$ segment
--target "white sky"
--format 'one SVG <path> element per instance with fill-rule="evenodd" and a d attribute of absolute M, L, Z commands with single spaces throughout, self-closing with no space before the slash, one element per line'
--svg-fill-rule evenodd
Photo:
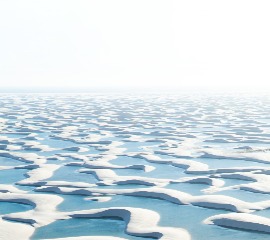
<path fill-rule="evenodd" d="M 270 87 L 270 0 L 141 0 L 0 0 L 0 86 L 5 87 L 57 87 L 128 86 L 238 86 L 253 86 Z"/>

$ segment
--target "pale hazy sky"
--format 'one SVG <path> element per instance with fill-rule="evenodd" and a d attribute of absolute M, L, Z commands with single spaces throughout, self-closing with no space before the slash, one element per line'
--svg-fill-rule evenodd
<path fill-rule="evenodd" d="M 225 85 L 229 86 L 258 85 L 264 87 L 270 86 L 270 0 L 264 0 L 85 0 L 0 0 L 0 87 L 21 86 L 27 87 L 94 86 L 206 86 Z"/>

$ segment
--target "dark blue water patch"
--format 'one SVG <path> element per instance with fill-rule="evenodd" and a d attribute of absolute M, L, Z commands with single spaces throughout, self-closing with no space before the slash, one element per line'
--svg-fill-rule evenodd
<path fill-rule="evenodd" d="M 53 176 L 50 178 L 46 180 L 51 181 L 61 181 L 76 182 L 95 183 L 97 182 L 96 178 L 91 174 L 87 174 L 78 172 L 79 167 L 69 166 L 62 166 L 57 170 L 55 171 Z"/>
<path fill-rule="evenodd" d="M 93 219 L 85 218 L 73 218 L 66 220 L 60 220 L 55 222 L 51 224 L 37 229 L 34 234 L 31 238 L 32 240 L 39 239 L 44 239 L 63 238 L 67 237 L 90 236 L 110 236 L 126 238 L 132 240 L 145 240 L 145 238 L 138 237 L 132 236 L 125 234 L 125 229 L 126 223 L 120 219 L 112 218 Z"/>
<path fill-rule="evenodd" d="M 23 212 L 33 209 L 33 206 L 25 204 L 16 203 L 10 202 L 4 202 L 0 201 L 0 214 L 7 214 L 19 212 Z"/>
<path fill-rule="evenodd" d="M 0 170 L 0 184 L 11 184 L 11 185 L 26 178 L 24 174 L 25 174 L 30 170 L 22 169 L 10 169 L 6 170 Z"/>

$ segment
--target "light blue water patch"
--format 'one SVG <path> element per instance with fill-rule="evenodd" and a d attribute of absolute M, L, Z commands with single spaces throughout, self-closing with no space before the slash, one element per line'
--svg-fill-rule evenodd
<path fill-rule="evenodd" d="M 205 189 L 210 187 L 210 186 L 205 184 L 191 183 L 173 183 L 169 184 L 164 188 L 176 190 L 183 192 L 188 193 L 192 195 L 201 195 L 204 193 L 200 192 Z"/>
<path fill-rule="evenodd" d="M 168 164 L 160 163 L 155 163 L 151 162 L 151 163 L 143 159 L 139 158 L 121 156 L 116 159 L 111 161 L 111 163 L 123 166 L 132 165 L 150 165 L 156 168 L 152 171 L 148 172 L 144 172 L 143 170 L 129 169 L 118 169 L 114 170 L 119 176 L 126 175 L 141 176 L 155 178 L 156 178 L 177 179 L 183 176 L 185 176 L 184 171 L 184 169 L 172 166 Z"/>
<path fill-rule="evenodd" d="M 194 160 L 193 157 L 182 155 L 184 156 L 179 155 L 175 156 L 167 153 L 165 152 L 161 152 L 159 151 L 169 150 L 166 148 L 162 149 L 161 148 L 157 149 L 154 150 L 157 150 L 157 154 L 155 151 L 155 156 L 160 157 L 160 159 L 168 160 L 172 159 L 170 160 L 178 160 L 185 159 L 185 160 L 189 159 Z"/>
<path fill-rule="evenodd" d="M 221 191 L 213 194 L 215 194 L 227 196 L 233 197 L 243 201 L 252 202 L 254 202 L 265 201 L 269 195 L 260 193 L 256 193 L 242 190 L 237 190 L 238 189 L 234 190 L 229 190 Z"/>
<path fill-rule="evenodd" d="M 148 186 L 150 185 L 138 184 L 113 184 L 111 185 L 105 185 L 107 186 L 100 185 L 99 188 L 102 189 L 131 189 L 144 188 L 148 189 L 147 188 L 153 187 L 152 185 Z"/>
<path fill-rule="evenodd" d="M 115 159 L 110 161 L 110 163 L 122 166 L 133 165 L 149 165 L 149 163 L 145 160 L 141 158 L 130 157 L 126 156 L 117 156 L 117 158 Z"/>
<path fill-rule="evenodd" d="M 25 204 L 14 203 L 10 202 L 4 202 L 0 201 L 0 214 L 7 214 L 19 212 L 23 212 L 33 209 L 33 206 Z"/>
<path fill-rule="evenodd" d="M 92 130 L 98 128 L 97 124 L 93 123 L 88 123 L 85 121 L 83 126 L 86 128 L 89 128 L 87 129 Z M 91 120 L 90 119 L 88 115 L 87 117 L 87 121 Z"/>
<path fill-rule="evenodd" d="M 151 163 L 151 166 L 155 167 L 154 171 L 146 172 L 144 170 L 132 169 L 115 169 L 113 170 L 117 175 L 122 176 L 139 176 L 152 178 L 163 179 L 178 179 L 183 176 L 184 176 L 183 171 L 185 171 L 181 169 L 167 164 L 157 164 Z"/>
<path fill-rule="evenodd" d="M 14 132 L 9 132 L 11 133 L 7 132 L 3 133 L 5 134 L 1 134 L 1 136 L 6 136 L 10 138 L 13 138 L 15 140 L 19 140 L 24 137 L 30 134 L 28 133 L 17 133 L 15 129 Z"/>
<path fill-rule="evenodd" d="M 257 215 L 263 217 L 265 217 L 269 219 L 270 213 L 270 209 L 268 209 L 270 208 L 258 211 L 252 213 L 250 214 Z"/>
<path fill-rule="evenodd" d="M 155 143 L 147 142 L 124 142 L 124 145 L 121 145 L 121 147 L 126 148 L 128 149 L 124 152 L 141 152 L 146 151 L 143 148 L 143 147 L 148 146 L 153 146 L 157 145 Z"/>
<path fill-rule="evenodd" d="M 251 161 L 235 159 L 231 159 L 221 158 L 222 159 L 214 158 L 195 158 L 194 161 L 196 161 L 204 163 L 208 165 L 210 169 L 226 168 L 243 167 L 266 167 L 270 167 L 270 164 L 255 162 L 256 161 Z"/>
<path fill-rule="evenodd" d="M 0 166 L 16 166 L 24 164 L 20 161 L 10 158 L 2 157 L 0 155 Z"/>
<path fill-rule="evenodd" d="M 88 145 L 80 145 L 80 147 L 84 147 L 89 149 L 89 150 L 82 153 L 82 154 L 86 155 L 91 154 L 100 154 L 103 152 L 101 151 L 96 149 L 96 147 Z M 81 154 L 79 151 L 78 154 Z"/>
<path fill-rule="evenodd" d="M 247 184 L 252 182 L 250 181 L 249 181 L 238 179 L 221 178 L 220 178 L 218 178 L 224 181 L 225 182 L 223 186 L 221 187 L 236 186 L 234 185 Z"/>
<path fill-rule="evenodd" d="M 144 240 L 146 239 L 125 234 L 125 229 L 126 223 L 120 219 L 110 218 L 95 219 L 81 218 L 74 218 L 72 219 L 64 220 L 60 220 L 55 222 L 51 224 L 37 229 L 34 234 L 31 238 L 33 240 L 44 239 L 44 238 L 48 239 L 69 237 L 88 236 L 109 236 L 120 237 L 132 240 Z"/>
<path fill-rule="evenodd" d="M 9 169 L 7 170 L 0 170 L 0 184 L 9 184 L 11 185 L 15 183 L 24 179 L 26 179 L 25 178 L 24 174 L 28 172 L 30 170 L 22 169 Z"/>
<path fill-rule="evenodd" d="M 28 150 L 24 150 L 20 152 L 31 153 L 32 153 L 36 154 L 40 156 L 48 157 L 53 155 L 59 152 L 57 151 L 42 151 L 34 149 L 26 149 Z"/>
<path fill-rule="evenodd" d="M 184 172 L 185 170 L 181 168 L 172 166 L 168 164 L 164 164 L 152 163 L 150 165 L 155 167 L 155 170 L 146 173 L 148 177 L 158 178 L 162 178 L 175 179 L 175 180 L 185 176 L 187 175 Z"/>
<path fill-rule="evenodd" d="M 15 184 L 15 187 L 21 190 L 26 191 L 28 191 L 26 192 L 33 194 L 31 193 L 35 193 L 34 190 L 36 187 L 35 186 L 31 186 L 25 185 Z"/>
<path fill-rule="evenodd" d="M 87 174 L 78 172 L 79 167 L 69 166 L 62 166 L 62 167 L 55 171 L 53 176 L 46 180 L 51 181 L 60 181 L 77 182 L 96 183 L 97 181 L 95 177 L 91 174 Z"/>
<path fill-rule="evenodd" d="M 232 150 L 237 153 L 238 152 L 243 152 L 246 150 L 236 149 L 240 147 L 244 147 L 248 146 L 251 147 L 255 149 L 260 148 L 269 148 L 269 145 L 266 141 L 265 143 L 259 142 L 239 142 L 239 140 L 235 140 L 235 142 L 229 142 L 223 143 L 215 141 L 209 142 L 204 142 L 203 146 L 204 145 L 205 145 L 209 147 L 217 148 L 221 149 L 222 148 L 223 150 L 227 149 L 231 152 Z"/>
<path fill-rule="evenodd" d="M 56 208 L 60 211 L 72 211 L 85 210 L 95 208 L 97 203 L 95 201 L 87 200 L 84 199 L 91 196 L 73 195 L 61 195 L 61 197 L 65 200 Z"/>
<path fill-rule="evenodd" d="M 64 159 L 62 160 L 50 159 L 50 157 L 53 157 L 54 159 L 54 155 L 51 155 L 47 157 L 47 162 L 50 164 L 54 164 L 62 166 L 66 165 L 71 162 L 74 163 L 72 162 L 77 162 L 81 164 L 82 162 L 83 161 L 73 159 L 73 158 L 65 156 L 62 156 L 60 157 Z"/>
<path fill-rule="evenodd" d="M 49 138 L 45 138 L 45 139 L 40 141 L 42 144 L 50 146 L 52 148 L 64 148 L 76 146 L 76 143 L 70 142 L 72 141 L 64 140 L 66 141 L 62 140 L 55 139 Z"/>
<path fill-rule="evenodd" d="M 49 146 L 52 148 L 54 148 L 59 149 L 51 153 L 72 153 L 85 154 L 83 155 L 90 154 L 98 154 L 102 152 L 100 151 L 99 151 L 93 146 L 91 146 L 87 144 L 78 144 L 68 140 L 61 140 L 55 139 L 47 138 L 43 140 L 42 139 L 41 143 Z M 89 149 L 89 151 L 86 151 L 82 153 L 74 151 L 63 150 L 66 148 L 70 148 L 71 147 L 84 147 Z"/>

